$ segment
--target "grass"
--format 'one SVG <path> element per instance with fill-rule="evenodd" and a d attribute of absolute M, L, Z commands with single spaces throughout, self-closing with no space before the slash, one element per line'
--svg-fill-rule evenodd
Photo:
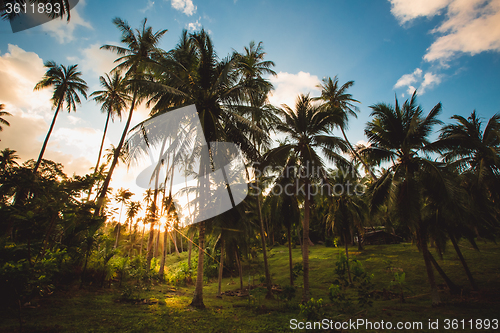
<path fill-rule="evenodd" d="M 136 304 L 129 302 L 118 302 L 120 291 L 117 286 L 101 289 L 89 287 L 79 291 L 75 285 L 22 308 L 23 332 L 258 332 L 289 332 L 292 317 L 301 321 L 305 318 L 298 314 L 303 282 L 300 276 L 295 283 L 300 287 L 295 298 L 286 307 L 282 300 L 264 300 L 264 292 L 254 289 L 251 301 L 247 297 L 225 296 L 221 299 L 216 297 L 217 280 L 206 283 L 204 290 L 205 311 L 188 307 L 195 287 L 173 287 L 165 284 L 153 285 L 149 291 L 142 292 L 139 297 L 149 300 L 148 304 Z M 317 245 L 310 248 L 310 265 L 311 295 L 316 299 L 323 299 L 325 305 L 322 309 L 325 313 L 320 317 L 341 321 L 360 318 L 379 322 L 418 321 L 423 323 L 423 332 L 451 332 L 444 327 L 444 319 L 500 319 L 500 259 L 500 246 L 492 243 L 480 243 L 480 252 L 472 250 L 466 242 L 461 242 L 461 248 L 481 291 L 477 293 L 472 293 L 460 263 L 451 245 L 441 260 L 434 255 L 451 280 L 463 287 L 462 295 L 452 296 L 445 290 L 440 293 L 445 304 L 436 308 L 431 307 L 428 284 L 422 257 L 414 245 L 408 244 L 367 246 L 361 253 L 354 247 L 350 249 L 350 256 L 360 261 L 367 272 L 373 275 L 373 282 L 377 290 L 389 289 L 394 272 L 406 272 L 406 303 L 400 303 L 399 299 L 375 300 L 372 307 L 357 309 L 350 314 L 340 314 L 329 304 L 328 289 L 335 278 L 334 265 L 342 249 Z M 284 286 L 289 284 L 288 249 L 278 245 L 269 251 L 269 262 L 273 283 Z M 7 310 L 0 313 L 0 332 L 17 332 L 19 328 L 17 310 Z M 223 290 L 235 290 L 239 285 L 239 278 L 234 276 L 223 279 Z M 167 263 L 172 270 L 187 257 L 184 252 L 180 257 L 173 255 L 168 258 Z M 249 279 L 258 282 L 262 272 L 246 267 L 244 282 L 247 286 L 250 270 L 255 275 Z M 439 330 L 428 330 L 428 320 L 439 320 Z M 300 247 L 293 250 L 293 263 L 301 262 Z M 440 276 L 436 274 L 438 284 L 445 285 Z M 358 329 L 362 332 L 375 332 L 376 330 Z M 480 330 L 466 329 L 462 332 L 476 332 Z"/>

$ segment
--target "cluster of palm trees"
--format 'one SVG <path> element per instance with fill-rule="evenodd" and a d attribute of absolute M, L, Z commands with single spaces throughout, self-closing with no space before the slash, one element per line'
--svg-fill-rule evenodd
<path fill-rule="evenodd" d="M 137 106 L 144 101 L 150 109 L 150 120 L 177 108 L 194 104 L 201 122 L 204 142 L 231 142 L 238 145 L 248 163 L 246 170 L 254 189 L 291 186 L 296 190 L 294 195 L 264 195 L 262 190 L 254 193 L 235 209 L 198 224 L 198 262 L 196 286 L 192 306 L 203 307 L 203 269 L 206 233 L 215 234 L 221 248 L 219 283 L 225 254 L 236 261 L 241 279 L 241 255 L 245 250 L 246 229 L 255 229 L 261 241 L 268 297 L 272 297 L 271 278 L 267 261 L 265 219 L 276 219 L 286 228 L 290 253 L 290 279 L 292 283 L 291 231 L 293 224 L 300 225 L 303 269 L 303 300 L 309 300 L 309 255 L 311 218 L 321 199 L 326 207 L 324 221 L 344 242 L 348 259 L 348 245 L 354 232 L 361 238 L 367 223 L 386 213 L 382 223 L 400 224 L 409 229 L 422 253 L 432 293 L 432 303 L 439 303 L 433 267 L 442 272 L 427 247 L 430 240 L 442 252 L 448 238 L 452 243 L 474 288 L 477 286 L 457 245 L 457 240 L 465 236 L 474 244 L 475 236 L 493 234 L 498 230 L 498 210 L 500 171 L 500 114 L 492 117 L 484 129 L 475 112 L 468 118 L 453 116 L 456 123 L 442 127 L 438 140 L 432 142 L 433 126 L 442 124 L 437 118 L 442 108 L 439 103 L 426 115 L 416 102 L 416 93 L 401 105 L 378 104 L 371 106 L 373 119 L 366 126 L 367 146 L 352 146 L 346 135 L 349 118 L 356 117 L 358 103 L 348 91 L 354 81 L 340 85 L 337 77 L 324 79 L 320 85 L 321 96 L 300 95 L 294 108 L 284 105 L 280 108 L 268 104 L 267 96 L 274 87 L 265 76 L 277 74 L 272 70 L 274 63 L 265 59 L 262 43 L 250 43 L 242 53 L 235 52 L 222 59 L 217 56 L 210 35 L 204 30 L 192 33 L 183 32 L 177 45 L 167 52 L 157 46 L 167 30 L 152 31 L 145 18 L 140 29 L 133 30 L 126 21 L 116 18 L 113 22 L 122 33 L 121 46 L 105 45 L 101 48 L 117 53 L 116 66 L 111 73 L 100 77 L 102 90 L 90 94 L 106 115 L 104 133 L 87 200 L 94 203 L 92 217 L 106 216 L 106 201 L 113 172 L 120 159 L 128 163 L 134 158 L 126 140 L 127 134 L 140 135 L 146 130 L 140 125 L 130 129 L 132 115 Z M 47 73 L 34 89 L 50 87 L 54 89 L 52 100 L 56 112 L 33 171 L 35 176 L 59 112 L 65 105 L 68 111 L 75 110 L 81 96 L 87 97 L 87 87 L 75 65 L 67 67 L 47 61 Z M 155 234 L 154 224 L 165 214 L 175 215 L 171 185 L 168 193 L 166 184 L 179 160 L 172 159 L 157 167 L 167 170 L 163 187 L 148 190 L 145 221 L 151 225 L 146 248 L 148 268 L 153 257 Z M 100 164 L 104 141 L 109 121 L 124 116 L 128 107 L 128 115 L 119 143 L 109 154 L 109 164 Z M 362 184 L 368 191 L 335 193 L 329 190 L 340 184 Z M 121 210 L 132 194 L 121 188 L 117 197 L 122 204 L 116 232 L 115 248 L 119 245 Z M 140 208 L 140 203 L 130 203 L 126 216 L 131 225 Z M 285 133 L 286 140 L 273 148 L 271 132 Z M 152 144 L 167 144 L 168 137 L 148 137 Z M 338 170 L 352 170 L 349 174 L 335 172 L 327 165 L 335 165 Z M 276 172 L 265 166 L 276 166 L 288 172 Z M 360 162 L 366 173 L 365 177 L 357 170 Z M 339 129 L 343 137 L 334 136 L 335 129 Z M 92 189 L 97 192 L 95 200 L 91 200 Z M 4 150 L 5 159 L 12 154 Z M 208 164 L 199 168 L 212 168 Z M 315 172 L 308 170 L 311 165 Z"/>

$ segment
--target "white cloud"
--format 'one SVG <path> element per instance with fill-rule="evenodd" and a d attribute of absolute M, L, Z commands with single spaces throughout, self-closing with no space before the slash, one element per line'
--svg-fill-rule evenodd
<path fill-rule="evenodd" d="M 92 26 L 89 22 L 84 20 L 80 15 L 77 9 L 85 6 L 85 1 L 80 1 L 78 5 L 74 7 L 71 11 L 71 18 L 69 22 L 64 18 L 52 20 L 42 25 L 42 30 L 48 32 L 52 36 L 56 38 L 60 44 L 66 43 L 74 40 L 74 31 L 77 26 L 85 27 L 93 30 Z"/>
<path fill-rule="evenodd" d="M 500 0 L 415 0 L 411 1 L 399 0 L 390 0 L 392 7 L 390 12 L 403 24 L 419 17 L 431 17 L 445 13 L 443 22 L 430 31 L 438 36 L 429 48 L 423 58 L 428 62 L 438 61 L 441 65 L 445 65 L 451 58 L 465 54 L 474 55 L 486 51 L 500 51 Z"/>
<path fill-rule="evenodd" d="M 391 4 L 391 12 L 401 23 L 405 23 L 418 17 L 432 17 L 441 13 L 443 9 L 447 7 L 452 0 L 414 0 L 410 1 L 406 0 L 389 0 Z"/>
<path fill-rule="evenodd" d="M 418 81 L 422 76 L 422 71 L 420 68 L 416 68 L 414 72 L 412 73 L 403 75 L 396 83 L 393 88 L 398 88 L 402 87 L 407 86 Z"/>
<path fill-rule="evenodd" d="M 294 108 L 297 97 L 302 93 L 304 94 L 311 93 L 311 94 L 318 93 L 320 90 L 316 87 L 320 82 L 316 75 L 300 71 L 298 74 L 292 74 L 285 72 L 279 72 L 276 77 L 273 76 L 269 78 L 270 82 L 274 85 L 275 89 L 269 99 L 271 104 L 278 106 L 282 104 L 286 104 L 292 108 Z"/>
<path fill-rule="evenodd" d="M 416 89 L 421 96 L 427 88 L 431 88 L 436 85 L 440 83 L 442 79 L 442 75 L 433 73 L 429 71 L 422 76 L 423 72 L 420 68 L 416 68 L 412 73 L 403 75 L 396 83 L 393 88 L 396 89 L 406 87 L 408 95 L 412 95 Z M 414 86 L 419 85 L 418 89 Z"/>
<path fill-rule="evenodd" d="M 91 45 L 85 49 L 80 52 L 84 57 L 83 59 L 78 59 L 77 61 L 81 66 L 82 70 L 90 74 L 92 72 L 99 76 L 103 75 L 110 72 L 117 64 L 113 62 L 118 58 L 116 54 L 107 50 L 100 49 L 102 44 L 97 43 Z M 109 44 L 115 44 L 113 43 L 106 43 Z"/>
<path fill-rule="evenodd" d="M 33 91 L 36 83 L 40 81 L 46 70 L 43 65 L 43 61 L 35 52 L 27 52 L 16 45 L 8 44 L 8 52 L 0 57 L 0 97 L 1 103 L 5 103 L 7 108 L 12 110 L 12 106 L 27 108 L 28 112 L 32 113 L 36 111 L 40 111 L 40 105 L 47 113 L 50 109 L 50 103 L 51 93 L 47 90 Z"/>
<path fill-rule="evenodd" d="M 201 24 L 198 19 L 196 22 L 189 23 L 187 26 L 188 30 L 191 31 L 200 30 L 201 26 Z"/>
<path fill-rule="evenodd" d="M 148 0 L 148 3 L 146 7 L 140 10 L 143 14 L 144 13 L 150 9 L 153 8 L 155 2 L 150 0 Z"/>
<path fill-rule="evenodd" d="M 182 12 L 188 16 L 189 16 L 193 15 L 196 11 L 198 7 L 193 4 L 192 0 L 171 0 L 171 4 L 173 8 Z"/>

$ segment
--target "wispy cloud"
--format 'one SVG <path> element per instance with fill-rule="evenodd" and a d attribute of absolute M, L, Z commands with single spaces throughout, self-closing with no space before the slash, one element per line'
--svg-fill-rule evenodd
<path fill-rule="evenodd" d="M 188 16 L 192 16 L 195 12 L 196 13 L 197 8 L 198 7 L 193 4 L 192 0 L 171 0 L 171 4 L 173 8 L 182 12 Z"/>
<path fill-rule="evenodd" d="M 275 76 L 270 77 L 269 81 L 274 85 L 275 89 L 269 99 L 272 105 L 277 105 L 286 104 L 292 108 L 294 108 L 297 97 L 302 93 L 304 94 L 311 93 L 311 94 L 318 93 L 319 95 L 319 89 L 316 87 L 320 82 L 317 76 L 309 73 L 300 71 L 299 73 L 295 74 L 284 72 L 280 72 Z"/>
<path fill-rule="evenodd" d="M 427 89 L 437 85 L 442 81 L 443 75 L 436 73 L 441 70 L 449 67 L 450 60 L 455 59 L 463 55 L 473 56 L 480 53 L 488 51 L 500 52 L 500 0 L 415 0 L 411 1 L 403 0 L 389 0 L 391 4 L 391 13 L 397 18 L 402 26 L 419 18 L 431 18 L 435 16 L 443 16 L 441 22 L 429 32 L 437 37 L 428 48 L 423 56 L 424 63 L 428 63 L 432 70 L 427 71 L 422 77 L 422 70 L 403 75 L 395 84 L 394 88 L 406 87 L 409 94 L 415 89 L 415 83 L 420 83 L 419 93 L 423 93 Z"/>
<path fill-rule="evenodd" d="M 187 25 L 188 30 L 191 31 L 199 30 L 201 27 L 202 26 L 198 19 L 196 22 L 192 22 Z"/>
<path fill-rule="evenodd" d="M 71 18 L 69 22 L 64 19 L 55 19 L 46 23 L 41 26 L 42 30 L 48 32 L 52 36 L 56 38 L 60 44 L 62 44 L 73 41 L 75 39 L 74 35 L 75 27 L 80 26 L 93 30 L 92 25 L 87 21 L 82 18 L 79 13 L 79 9 L 85 6 L 85 1 L 80 1 L 78 5 L 74 7 L 71 11 Z"/>
<path fill-rule="evenodd" d="M 432 43 L 423 57 L 425 61 L 430 62 L 439 61 L 443 66 L 451 59 L 462 54 L 474 55 L 486 51 L 500 51 L 500 0 L 415 0 L 411 1 L 401 0 L 389 0 L 392 6 L 391 13 L 403 24 L 419 17 L 431 17 L 444 14 L 444 20 L 430 32 L 438 36 L 436 40 Z"/>
<path fill-rule="evenodd" d="M 153 8 L 153 7 L 155 3 L 154 1 L 149 0 L 146 2 L 148 2 L 146 7 L 142 9 L 140 9 L 140 12 L 144 13 L 152 8 Z"/>
<path fill-rule="evenodd" d="M 398 80 L 394 86 L 394 89 L 402 88 L 406 88 L 407 93 L 411 95 L 416 89 L 421 96 L 424 92 L 428 89 L 440 83 L 442 79 L 442 75 L 440 74 L 433 73 L 429 71 L 424 74 L 421 68 L 417 68 L 411 73 L 405 74 Z M 415 87 L 418 86 L 418 88 Z"/>

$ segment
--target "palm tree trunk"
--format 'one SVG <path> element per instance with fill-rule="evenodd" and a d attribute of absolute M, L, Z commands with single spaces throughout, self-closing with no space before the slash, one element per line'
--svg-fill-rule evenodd
<path fill-rule="evenodd" d="M 97 198 L 96 207 L 94 213 L 94 218 L 100 215 L 111 179 L 114 170 L 118 162 L 119 157 L 130 125 L 133 113 L 135 106 L 137 96 L 137 92 L 135 90 L 132 100 L 131 106 L 125 127 L 122 133 L 120 141 L 115 151 L 111 165 L 105 180 Z"/>
<path fill-rule="evenodd" d="M 467 264 L 465 260 L 454 236 L 451 232 L 448 232 L 450 237 L 450 239 L 459 258 L 465 271 L 469 281 L 470 282 L 473 289 L 473 290 L 478 291 L 479 289 L 475 281 Z"/>
<path fill-rule="evenodd" d="M 294 285 L 293 276 L 293 264 L 292 255 L 291 236 L 291 224 L 287 229 L 288 246 L 289 254 L 289 261 L 290 279 L 290 285 L 292 286 Z"/>
<path fill-rule="evenodd" d="M 164 275 L 164 270 L 166 259 L 166 255 L 167 251 L 166 244 L 168 236 L 168 233 L 166 229 L 164 232 L 164 236 L 162 250 L 162 257 L 160 265 L 159 274 L 160 277 L 163 281 Z"/>
<path fill-rule="evenodd" d="M 177 255 L 179 255 L 180 254 L 177 246 L 177 239 L 176 230 L 174 229 L 170 235 L 171 239 L 172 238 L 174 245 L 175 250 Z"/>
<path fill-rule="evenodd" d="M 96 173 L 98 169 L 102 152 L 105 139 L 107 131 L 109 121 L 111 113 L 111 110 L 109 110 L 107 115 L 107 119 L 106 121 L 103 135 L 100 148 L 96 165 L 94 169 L 94 173 Z M 90 198 L 92 190 L 93 184 L 90 187 L 88 195 L 87 201 L 90 201 Z"/>
<path fill-rule="evenodd" d="M 145 230 L 145 223 L 143 226 L 143 230 L 141 238 L 140 251 L 139 255 L 142 256 L 143 243 Z"/>
<path fill-rule="evenodd" d="M 346 253 L 347 267 L 348 276 L 349 284 L 352 284 L 352 280 L 351 276 L 350 267 L 349 257 L 348 246 L 347 234 L 345 232 L 344 234 L 345 252 Z"/>
<path fill-rule="evenodd" d="M 63 100 L 62 97 L 59 101 L 52 121 L 50 127 L 43 144 L 38 158 L 34 168 L 33 171 L 34 175 L 36 173 L 38 169 L 42 159 L 47 145 L 52 131 L 54 127 L 56 119 L 62 105 Z"/>
<path fill-rule="evenodd" d="M 421 248 L 424 260 L 428 278 L 431 289 L 431 300 L 433 306 L 440 304 L 440 298 L 437 287 L 433 270 L 429 251 L 425 239 L 421 233 L 421 231 L 417 231 L 417 241 Z"/>
<path fill-rule="evenodd" d="M 221 240 L 221 248 L 220 261 L 219 268 L 218 285 L 218 289 L 217 296 L 221 297 L 221 288 L 223 271 L 224 255 L 224 247 L 225 243 L 223 237 Z"/>
<path fill-rule="evenodd" d="M 460 292 L 460 288 L 455 284 L 451 281 L 451 280 L 442 269 L 430 252 L 429 253 L 429 257 L 435 269 L 436 269 L 447 285 L 449 289 L 451 294 L 459 294 Z"/>
<path fill-rule="evenodd" d="M 264 224 L 262 216 L 260 200 L 260 196 L 257 196 L 257 206 L 259 219 L 260 223 L 261 243 L 263 251 L 263 255 L 265 271 L 266 282 L 267 292 L 265 298 L 268 299 L 273 299 L 271 280 L 270 275 L 267 257 L 266 243 L 265 239 Z M 256 181 L 256 185 L 258 188 L 258 181 Z"/>
<path fill-rule="evenodd" d="M 359 155 L 354 149 L 351 144 L 349 140 L 348 140 L 344 130 L 343 127 L 340 127 L 342 133 L 344 138 L 350 149 L 358 160 L 362 163 L 365 168 L 369 173 L 371 177 L 373 180 L 377 180 L 377 177 L 376 177 L 371 169 L 366 163 Z"/>
<path fill-rule="evenodd" d="M 191 262 L 192 248 L 194 236 L 194 232 L 193 232 L 190 237 L 190 241 L 188 243 L 188 269 L 191 270 Z"/>
<path fill-rule="evenodd" d="M 309 184 L 309 180 L 306 176 L 305 181 L 305 187 L 306 191 L 304 208 L 303 231 L 302 253 L 303 261 L 303 281 L 304 289 L 302 301 L 306 302 L 310 300 L 309 285 L 309 229 L 310 207 L 310 201 L 309 194 L 310 196 Z"/>
<path fill-rule="evenodd" d="M 199 222 L 199 236 L 198 263 L 197 272 L 196 285 L 195 289 L 194 296 L 190 305 L 197 308 L 205 308 L 203 300 L 203 272 L 204 252 L 205 230 L 205 222 Z"/>
<path fill-rule="evenodd" d="M 235 250 L 235 255 L 238 268 L 239 277 L 240 281 L 240 290 L 243 291 L 243 279 L 242 266 L 240 258 L 239 259 L 239 254 L 237 248 Z"/>

